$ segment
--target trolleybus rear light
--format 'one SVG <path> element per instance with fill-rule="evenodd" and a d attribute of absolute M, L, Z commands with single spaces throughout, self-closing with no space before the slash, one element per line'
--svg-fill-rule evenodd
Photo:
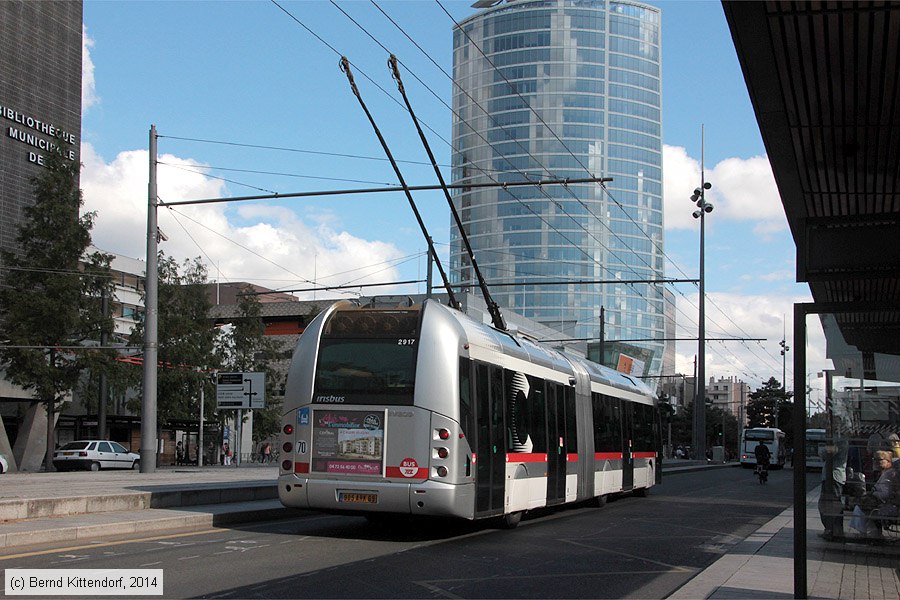
<path fill-rule="evenodd" d="M 444 466 L 438 466 L 436 470 L 437 475 L 441 477 L 446 477 L 448 474 L 448 469 Z"/>
<path fill-rule="evenodd" d="M 291 442 L 285 442 L 282 447 L 282 449 L 285 453 L 289 453 L 293 450 L 293 446 Z"/>
<path fill-rule="evenodd" d="M 281 465 L 282 470 L 287 471 L 292 471 L 292 461 L 288 460 L 284 460 Z"/>
<path fill-rule="evenodd" d="M 450 435 L 450 432 L 446 429 L 442 428 L 438 430 L 438 436 L 441 440 L 445 440 L 449 439 Z"/>
<path fill-rule="evenodd" d="M 287 435 L 289 435 L 293 433 L 294 429 L 293 425 L 289 423 L 284 425 L 283 432 Z"/>
<path fill-rule="evenodd" d="M 449 453 L 448 449 L 443 447 L 440 447 L 436 449 L 437 455 L 439 458 L 444 459 L 448 457 Z"/>

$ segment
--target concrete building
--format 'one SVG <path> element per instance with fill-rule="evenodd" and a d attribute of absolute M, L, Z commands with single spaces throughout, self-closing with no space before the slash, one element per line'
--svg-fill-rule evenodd
<path fill-rule="evenodd" d="M 606 328 L 602 362 L 614 368 L 621 353 L 643 364 L 643 373 L 660 374 L 665 347 L 666 330 L 666 303 L 662 286 L 640 282 L 663 278 L 663 252 L 660 9 L 630 0 L 518 0 L 506 2 L 484 1 L 472 5 L 480 10 L 453 30 L 453 183 L 507 182 L 559 178 L 613 177 L 604 187 L 597 184 L 503 188 L 468 188 L 456 190 L 453 199 L 487 281 L 515 285 L 491 289 L 500 307 L 559 330 L 566 337 L 600 340 L 600 307 L 604 307 Z M 469 284 L 475 279 L 457 229 L 452 222 L 450 269 L 453 283 Z M 632 340 L 620 347 L 615 340 Z"/>
<path fill-rule="evenodd" d="M 6 0 L 0 3 L 0 133 L 0 248 L 13 252 L 17 250 L 16 235 L 24 217 L 23 208 L 34 203 L 31 178 L 39 174 L 46 154 L 55 144 L 61 144 L 64 154 L 72 160 L 79 160 L 81 128 L 82 0 L 64 0 L 52 2 L 33 2 L 25 0 Z M 0 452 L 17 464 L 37 469 L 46 446 L 46 410 L 31 400 L 31 395 L 5 381 L 4 373 L 0 370 L 0 415 L 15 414 L 15 424 L 11 427 L 0 422 Z M 0 286 L 10 277 L 0 263 Z M 15 450 L 11 447 L 11 439 L 16 439 Z"/>
<path fill-rule="evenodd" d="M 30 2 L 26 0 L 6 0 L 0 3 L 0 123 L 2 130 L 0 142 L 0 247 L 15 252 L 17 228 L 24 218 L 22 208 L 33 203 L 33 190 L 30 179 L 39 173 L 48 149 L 57 143 L 56 136 L 61 136 L 64 154 L 72 160 L 78 160 L 80 156 L 82 60 L 82 0 L 43 2 Z"/>
<path fill-rule="evenodd" d="M 729 412 L 739 419 L 743 416 L 750 390 L 748 385 L 734 376 L 719 379 L 710 376 L 708 385 L 706 387 L 706 399 L 714 406 Z"/>

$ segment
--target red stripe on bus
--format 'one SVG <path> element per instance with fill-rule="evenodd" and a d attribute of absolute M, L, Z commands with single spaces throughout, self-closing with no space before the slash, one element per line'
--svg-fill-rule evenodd
<path fill-rule="evenodd" d="M 527 463 L 548 462 L 547 454 L 543 453 L 512 453 L 507 455 L 507 463 Z"/>
<path fill-rule="evenodd" d="M 417 473 L 410 477 L 403 474 L 400 467 L 394 466 L 388 466 L 386 469 L 386 477 L 390 478 L 413 479 L 427 479 L 428 475 L 428 468 L 418 468 Z"/>
<path fill-rule="evenodd" d="M 631 455 L 635 458 L 654 458 L 656 457 L 656 453 L 654 452 L 636 452 Z"/>
<path fill-rule="evenodd" d="M 609 460 L 622 459 L 623 455 L 620 451 L 619 453 L 613 452 L 601 452 L 594 455 L 595 460 Z"/>
<path fill-rule="evenodd" d="M 578 455 L 576 454 L 567 454 L 567 462 L 578 462 Z"/>
<path fill-rule="evenodd" d="M 309 473 L 309 463 L 295 462 L 294 465 L 294 472 L 297 473 L 303 473 L 301 474 Z"/>

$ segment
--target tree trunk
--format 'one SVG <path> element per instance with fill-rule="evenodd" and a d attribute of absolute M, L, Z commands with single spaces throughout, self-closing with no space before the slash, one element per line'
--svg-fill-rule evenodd
<path fill-rule="evenodd" d="M 53 455 L 55 448 L 54 421 L 54 404 L 56 403 L 52 400 L 47 402 L 47 432 L 45 464 L 45 472 L 51 472 L 54 470 L 53 465 Z"/>

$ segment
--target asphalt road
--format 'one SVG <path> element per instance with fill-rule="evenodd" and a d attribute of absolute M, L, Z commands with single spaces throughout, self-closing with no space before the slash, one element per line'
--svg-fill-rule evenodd
<path fill-rule="evenodd" d="M 423 598 L 663 598 L 792 503 L 792 470 L 773 472 L 767 485 L 758 484 L 750 470 L 727 468 L 669 476 L 645 498 L 625 496 L 611 501 L 601 508 L 585 505 L 528 516 L 516 530 L 506 531 L 481 524 L 400 520 L 373 524 L 362 518 L 313 513 L 296 519 L 131 540 L 126 539 L 15 554 L 0 554 L 0 568 L 71 568 L 164 569 L 164 597 L 267 598 Z"/>

